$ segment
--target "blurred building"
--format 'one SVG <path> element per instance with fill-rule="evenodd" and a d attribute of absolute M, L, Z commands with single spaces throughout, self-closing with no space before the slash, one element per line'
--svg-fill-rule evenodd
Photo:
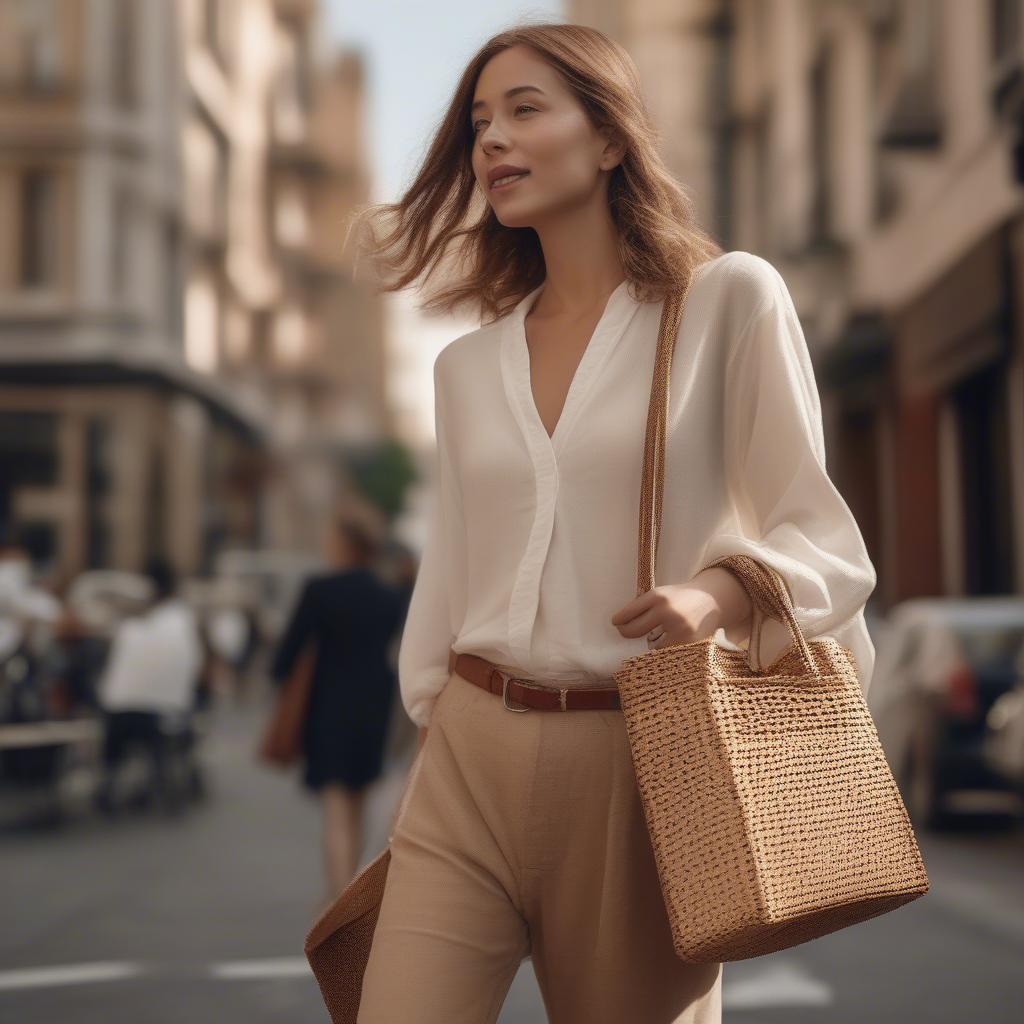
<path fill-rule="evenodd" d="M 577 0 L 568 6 L 569 18 L 598 26 L 623 43 L 636 59 L 673 168 L 696 192 L 702 220 L 726 248 L 755 251 L 776 264 L 790 286 L 812 351 L 826 422 L 829 470 L 860 523 L 881 580 L 874 599 L 886 605 L 914 595 L 1011 593 L 1024 587 L 1024 264 L 1021 260 L 1024 168 L 1024 4 L 1016 0 L 775 0 Z"/>
<path fill-rule="evenodd" d="M 317 7 L 309 0 L 0 0 L 0 222 L 9 228 L 0 234 L 0 518 L 10 518 L 39 557 L 66 575 L 88 567 L 136 568 L 149 553 L 169 553 L 183 571 L 205 570 L 223 547 L 310 545 L 343 479 L 335 468 L 346 444 L 387 432 L 378 301 L 351 285 L 341 253 L 345 216 L 369 192 L 360 119 L 363 97 L 359 59 L 346 53 L 324 68 L 314 48 Z"/>
<path fill-rule="evenodd" d="M 260 325 L 261 366 L 275 412 L 278 475 L 267 500 L 272 534 L 284 546 L 319 549 L 320 530 L 330 509 L 342 505 L 383 525 L 380 515 L 358 496 L 340 467 L 348 452 L 393 434 L 392 413 L 388 401 L 383 302 L 352 276 L 353 248 L 343 247 L 352 207 L 369 199 L 371 183 L 367 166 L 363 117 L 366 104 L 362 59 L 354 52 L 341 52 L 329 60 L 318 60 L 316 50 L 318 5 L 315 0 L 271 0 L 277 52 L 269 118 L 266 193 L 261 199 L 268 214 L 267 235 L 278 279 L 278 293 L 268 319 Z M 258 4 L 244 6 L 249 18 Z"/>

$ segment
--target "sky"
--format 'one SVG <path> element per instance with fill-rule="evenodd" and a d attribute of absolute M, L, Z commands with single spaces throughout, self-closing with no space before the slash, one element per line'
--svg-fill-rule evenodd
<path fill-rule="evenodd" d="M 404 0 L 322 0 L 323 23 L 330 41 L 358 48 L 364 54 L 367 77 L 367 144 L 376 178 L 374 199 L 394 199 L 411 177 L 449 100 L 461 72 L 471 55 L 487 38 L 518 20 L 564 20 L 562 2 L 524 4 L 509 0 L 438 0 L 433 4 L 419 4 Z"/>
<path fill-rule="evenodd" d="M 373 201 L 393 201 L 411 179 L 468 59 L 487 38 L 517 21 L 565 20 L 562 2 L 526 4 L 507 0 L 440 0 L 431 5 L 394 0 L 321 0 L 325 44 L 358 48 L 364 55 L 366 82 L 366 143 L 373 181 Z M 408 291 L 385 297 L 389 398 L 396 412 L 400 433 L 413 444 L 433 442 L 433 362 L 442 347 L 480 324 L 446 317 L 425 317 L 416 310 L 417 293 Z M 414 543 L 421 540 L 422 517 L 415 511 L 407 539 Z"/>

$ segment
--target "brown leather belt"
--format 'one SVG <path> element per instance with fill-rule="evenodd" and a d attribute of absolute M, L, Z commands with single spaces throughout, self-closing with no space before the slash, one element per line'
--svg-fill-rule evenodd
<path fill-rule="evenodd" d="M 450 649 L 448 670 L 493 694 L 502 695 L 504 707 L 511 711 L 525 711 L 530 709 L 554 711 L 583 710 L 617 710 L 622 707 L 617 686 L 592 688 L 546 687 L 535 682 L 508 675 L 487 659 L 468 653 L 457 653 Z M 510 699 L 524 706 L 514 707 L 510 705 Z"/>

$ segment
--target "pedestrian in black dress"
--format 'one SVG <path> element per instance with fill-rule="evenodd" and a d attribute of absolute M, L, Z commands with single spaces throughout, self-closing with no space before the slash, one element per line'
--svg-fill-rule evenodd
<path fill-rule="evenodd" d="M 315 646 L 311 691 L 303 733 L 304 785 L 321 796 L 323 808 L 323 847 L 329 895 L 340 892 L 356 872 L 361 851 L 365 789 L 382 773 L 384 750 L 397 681 L 388 657 L 389 643 L 404 619 L 407 596 L 380 578 L 372 566 L 379 547 L 370 533 L 358 522 L 343 515 L 333 522 L 327 540 L 330 569 L 306 581 L 274 656 L 270 674 L 279 686 L 286 680 L 308 643 Z"/>

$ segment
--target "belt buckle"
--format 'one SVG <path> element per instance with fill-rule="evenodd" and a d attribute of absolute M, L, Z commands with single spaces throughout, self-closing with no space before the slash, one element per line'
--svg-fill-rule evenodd
<path fill-rule="evenodd" d="M 528 705 L 521 708 L 516 708 L 509 705 L 507 692 L 508 684 L 512 677 L 502 674 L 503 678 L 503 686 L 502 690 L 503 704 L 506 710 L 522 713 L 531 709 Z M 567 692 L 567 688 L 560 688 L 559 692 L 560 696 L 559 701 L 559 710 L 564 711 L 568 711 L 566 702 Z"/>
<path fill-rule="evenodd" d="M 508 683 L 512 677 L 502 674 L 503 680 L 502 694 L 503 700 L 503 704 L 506 710 L 522 713 L 531 709 L 527 706 L 520 708 L 516 708 L 509 705 L 507 693 Z"/>

